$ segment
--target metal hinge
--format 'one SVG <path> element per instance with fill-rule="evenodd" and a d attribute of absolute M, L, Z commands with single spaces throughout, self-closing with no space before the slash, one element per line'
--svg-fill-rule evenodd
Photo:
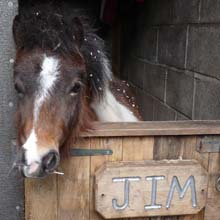
<path fill-rule="evenodd" d="M 208 137 L 206 136 L 197 141 L 197 143 L 196 150 L 201 153 L 219 153 L 220 151 L 220 141 L 218 137 Z"/>
<path fill-rule="evenodd" d="M 71 156 L 93 156 L 108 155 L 112 155 L 113 153 L 114 152 L 110 149 L 88 149 L 76 148 L 72 148 L 70 151 Z"/>

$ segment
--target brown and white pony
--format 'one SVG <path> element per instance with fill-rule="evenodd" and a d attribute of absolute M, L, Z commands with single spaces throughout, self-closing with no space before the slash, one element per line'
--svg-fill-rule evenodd
<path fill-rule="evenodd" d="M 14 20 L 13 31 L 17 51 L 16 56 L 16 61 L 14 67 L 14 80 L 19 99 L 18 103 L 17 118 L 18 143 L 23 149 L 23 158 L 19 166 L 25 177 L 42 177 L 53 172 L 59 163 L 60 154 L 59 156 L 60 149 L 71 147 L 81 131 L 91 128 L 91 122 L 96 120 L 104 122 L 119 122 L 123 121 L 132 122 L 139 120 L 139 116 L 135 101 L 129 91 L 129 87 L 126 82 L 117 80 L 113 77 L 109 62 L 105 52 L 104 43 L 94 32 L 88 24 L 87 19 L 81 16 L 78 12 L 73 10 L 72 13 L 66 14 L 62 8 L 56 8 L 49 5 L 43 5 L 33 8 L 16 16 Z"/>

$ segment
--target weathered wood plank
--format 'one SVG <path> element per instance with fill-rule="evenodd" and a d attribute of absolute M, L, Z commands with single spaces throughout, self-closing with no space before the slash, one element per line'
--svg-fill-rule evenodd
<path fill-rule="evenodd" d="M 105 161 L 135 161 L 151 159 L 159 160 L 168 159 L 196 159 L 205 169 L 209 168 L 210 176 L 209 192 L 208 203 L 206 213 L 206 219 L 219 219 L 216 211 L 213 207 L 219 208 L 218 201 L 220 201 L 219 194 L 214 187 L 216 176 L 220 176 L 219 157 L 219 153 L 214 153 L 210 154 L 210 164 L 209 161 L 209 153 L 200 153 L 196 150 L 197 140 L 197 136 L 169 136 L 153 137 L 146 135 L 146 137 L 135 137 L 135 133 L 133 137 L 107 137 L 91 138 L 91 144 L 88 138 L 86 142 L 82 142 L 75 146 L 85 148 L 106 149 L 108 148 L 113 150 L 113 156 L 78 157 L 74 157 L 62 162 L 64 177 L 52 176 L 48 179 L 40 181 L 32 180 L 26 180 L 25 193 L 26 219 L 33 220 L 44 219 L 45 216 L 47 220 L 53 219 L 57 220 L 66 219 L 83 219 L 100 220 L 104 219 L 100 215 L 96 213 L 94 205 L 93 179 L 94 173 Z M 147 217 L 135 219 L 154 220 L 200 220 L 204 219 L 204 211 L 196 215 L 157 217 Z M 43 202 L 39 202 L 40 198 L 44 198 Z M 58 178 L 58 182 L 56 184 L 56 178 Z M 59 201 L 54 203 L 50 201 Z M 58 195 L 56 192 L 58 187 Z"/>
<path fill-rule="evenodd" d="M 199 212 L 205 206 L 206 200 L 208 181 L 207 171 L 195 160 L 170 160 L 156 161 L 148 160 L 146 161 L 136 161 L 107 163 L 100 168 L 96 173 L 96 179 L 95 183 L 96 189 L 96 210 L 107 219 L 127 217 L 154 216 L 174 216 L 182 214 L 194 214 Z M 179 181 L 181 191 L 186 183 L 186 181 L 190 181 L 191 187 L 187 186 L 188 191 L 184 194 L 184 198 L 180 199 L 177 192 L 173 188 L 173 199 L 172 196 L 169 203 L 168 201 L 169 193 L 172 192 L 171 188 L 171 184 L 174 180 Z M 152 191 L 153 178 L 157 181 L 155 192 Z M 124 191 L 125 186 L 130 183 L 130 187 Z M 155 197 L 155 202 L 152 198 L 153 194 Z M 113 198 L 115 199 L 115 203 L 113 205 Z M 129 182 L 125 182 L 126 177 Z M 144 179 L 148 176 L 148 180 Z M 126 200 L 126 195 L 129 198 Z M 161 178 L 157 180 L 156 178 Z"/>
<path fill-rule="evenodd" d="M 95 122 L 93 125 L 94 130 L 92 130 L 89 132 L 80 134 L 84 137 L 106 137 L 139 136 L 168 136 L 191 135 L 203 135 L 220 134 L 220 121 L 182 121 L 150 122 L 146 122 L 142 122 L 116 123 L 103 123 Z"/>
<path fill-rule="evenodd" d="M 214 135 L 210 135 L 208 136 L 204 136 L 199 139 L 198 138 L 196 150 L 201 153 L 220 153 L 220 137 L 215 135 L 213 136 Z"/>
<path fill-rule="evenodd" d="M 57 181 L 58 207 L 58 220 L 74 220 L 72 219 L 89 220 L 89 184 L 90 178 L 90 157 L 72 157 L 62 161 L 61 166 L 63 173 L 64 171 L 64 176 L 59 176 Z M 76 146 L 81 148 L 88 149 L 90 148 L 90 138 L 79 140 Z M 54 220 L 52 219 L 46 219 L 49 220 Z"/>
<path fill-rule="evenodd" d="M 219 212 L 220 208 L 220 192 L 216 190 L 216 181 L 220 176 L 220 154 L 218 153 L 210 153 L 209 162 L 209 182 L 208 195 L 208 199 L 205 211 L 205 220 L 220 220 L 220 216 Z"/>
<path fill-rule="evenodd" d="M 123 161 L 134 160 L 132 161 L 145 160 L 153 159 L 153 154 L 154 138 L 150 137 L 126 137 L 128 138 L 123 138 Z"/>
<path fill-rule="evenodd" d="M 169 159 L 196 159 L 207 171 L 208 169 L 208 154 L 202 154 L 198 153 L 195 149 L 196 149 L 197 142 L 196 137 L 190 136 L 179 137 L 175 136 L 170 136 L 172 137 L 155 137 L 154 155 L 154 159 L 156 160 Z M 192 217 L 187 215 L 188 216 L 170 217 L 163 217 L 157 219 L 164 220 L 190 220 Z M 204 213 L 201 211 L 198 215 L 193 215 L 192 214 L 194 220 L 201 220 Z"/>
<path fill-rule="evenodd" d="M 208 171 L 209 157 L 209 155 L 207 154 L 201 154 L 195 150 L 198 143 L 198 138 L 194 136 L 195 137 L 187 136 L 189 137 L 184 137 L 180 138 L 180 140 L 182 148 L 182 153 L 180 157 L 181 157 L 184 159 L 194 159 L 198 161 L 203 167 L 205 169 Z M 204 208 L 201 212 L 196 215 L 189 216 L 185 216 L 181 217 L 181 220 L 192 220 L 190 219 L 196 220 L 200 220 L 204 219 Z"/>
<path fill-rule="evenodd" d="M 109 149 L 113 150 L 113 154 L 110 156 L 99 156 L 91 157 L 90 168 L 90 209 L 89 207 L 90 213 L 90 220 L 100 220 L 104 219 L 95 211 L 95 205 L 94 200 L 95 202 L 94 195 L 94 175 L 97 169 L 101 167 L 104 163 L 106 161 L 121 161 L 122 159 L 122 139 L 120 138 L 92 138 L 91 141 L 91 148 L 94 149 Z"/>
<path fill-rule="evenodd" d="M 154 139 L 153 137 L 124 137 L 123 140 L 123 161 L 130 161 L 149 160 L 153 159 L 153 155 Z M 149 220 L 149 217 L 144 217 L 142 218 L 135 218 L 135 220 Z"/>
<path fill-rule="evenodd" d="M 25 182 L 25 219 L 28 220 L 57 220 L 57 200 L 58 202 L 57 193 L 57 179 L 55 175 L 54 175 L 44 179 L 37 180 L 35 179 L 26 179 Z"/>

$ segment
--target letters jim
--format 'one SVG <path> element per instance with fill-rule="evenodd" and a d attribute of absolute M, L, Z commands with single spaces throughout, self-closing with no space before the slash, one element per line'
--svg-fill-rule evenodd
<path fill-rule="evenodd" d="M 168 210 L 171 206 L 171 204 L 175 190 L 177 191 L 180 199 L 183 199 L 189 187 L 191 190 L 191 199 L 192 207 L 195 208 L 197 207 L 197 201 L 196 192 L 195 179 L 193 175 L 191 175 L 186 181 L 183 187 L 180 184 L 177 176 L 173 176 L 170 186 L 165 206 Z M 130 184 L 132 184 L 132 182 L 137 182 L 141 180 L 141 177 L 137 176 L 132 176 L 134 177 L 123 177 L 113 178 L 112 181 L 114 183 L 120 182 L 124 182 L 124 200 L 123 204 L 120 205 L 114 197 L 112 200 L 112 205 L 115 210 L 122 210 L 126 209 L 129 205 Z M 151 203 L 144 206 L 144 210 L 162 209 L 162 204 L 157 204 L 156 200 L 157 192 L 157 182 L 159 181 L 163 181 L 165 178 L 165 176 L 146 176 L 145 178 L 146 182 L 151 181 L 152 185 L 151 196 Z"/>

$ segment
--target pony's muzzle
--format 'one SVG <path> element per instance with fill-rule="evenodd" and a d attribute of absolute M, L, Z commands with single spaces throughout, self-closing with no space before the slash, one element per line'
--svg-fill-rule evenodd
<path fill-rule="evenodd" d="M 41 161 L 42 162 L 34 162 L 29 165 L 24 164 L 21 169 L 22 172 L 25 177 L 35 178 L 39 178 L 44 177 L 54 172 L 58 165 L 60 160 L 60 157 L 58 152 L 54 150 L 51 150 L 45 155 L 43 157 Z"/>

